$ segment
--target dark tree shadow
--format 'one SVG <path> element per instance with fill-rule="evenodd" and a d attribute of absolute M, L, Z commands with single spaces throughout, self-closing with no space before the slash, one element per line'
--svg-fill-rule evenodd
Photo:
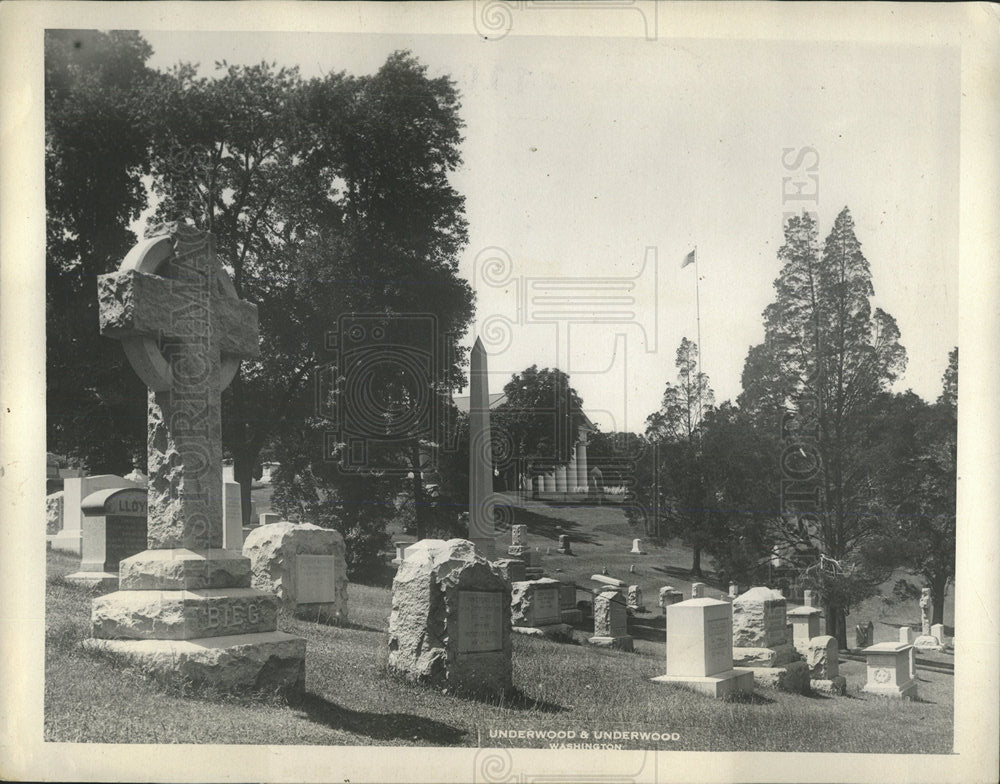
<path fill-rule="evenodd" d="M 529 533 L 558 542 L 558 537 L 562 534 L 569 535 L 571 544 L 583 544 L 600 545 L 590 533 L 581 532 L 580 525 L 571 521 L 544 516 L 527 509 L 516 507 L 511 503 L 511 511 L 513 515 L 513 524 L 520 524 L 527 525 Z"/>
<path fill-rule="evenodd" d="M 292 706 L 296 709 L 302 711 L 310 721 L 335 729 L 343 730 L 379 740 L 421 740 L 437 745 L 457 745 L 465 735 L 465 731 L 441 722 L 421 716 L 399 713 L 373 713 L 353 710 L 333 703 L 321 696 L 308 692 Z"/>

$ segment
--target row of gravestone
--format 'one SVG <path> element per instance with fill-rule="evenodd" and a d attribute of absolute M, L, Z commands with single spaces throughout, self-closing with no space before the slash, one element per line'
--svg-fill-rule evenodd
<path fill-rule="evenodd" d="M 122 560 L 145 550 L 147 545 L 148 512 L 146 477 L 137 470 L 125 477 L 106 475 L 67 477 L 62 479 L 63 489 L 46 496 L 46 533 L 49 548 L 81 555 L 80 570 L 66 577 L 68 581 L 89 585 L 99 585 L 110 589 L 117 587 L 119 565 Z M 254 529 L 242 527 L 240 487 L 237 483 L 228 482 L 223 484 L 223 549 L 242 550 L 245 535 Z M 277 522 L 281 519 L 276 513 L 264 513 L 259 516 L 259 525 Z"/>
<path fill-rule="evenodd" d="M 389 628 L 389 667 L 405 678 L 451 691 L 496 696 L 512 689 L 511 634 L 523 630 L 548 636 L 560 625 L 559 582 L 552 580 L 509 582 L 499 566 L 478 555 L 471 541 L 424 540 L 409 546 L 394 580 Z M 805 693 L 812 689 L 843 695 L 846 681 L 839 674 L 839 657 L 835 638 L 816 634 L 819 610 L 809 607 L 794 617 L 789 635 L 784 596 L 767 588 L 754 588 L 730 602 L 703 597 L 672 603 L 666 607 L 666 673 L 653 681 L 681 686 L 717 697 L 753 689 L 755 684 Z M 883 644 L 867 649 L 868 677 L 865 692 L 911 698 L 917 693 L 908 645 Z M 619 591 L 611 588 L 598 594 L 594 604 L 595 634 L 590 643 L 628 649 L 632 646 L 611 644 L 615 638 L 626 638 L 625 603 Z"/>

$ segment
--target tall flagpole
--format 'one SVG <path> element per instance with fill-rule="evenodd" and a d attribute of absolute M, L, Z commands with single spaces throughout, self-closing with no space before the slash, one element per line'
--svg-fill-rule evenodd
<path fill-rule="evenodd" d="M 700 330 L 700 300 L 699 279 L 700 275 L 698 265 L 697 244 L 694 247 L 694 254 L 696 282 L 696 311 L 697 333 L 699 356 L 695 381 L 697 385 L 698 393 L 699 423 L 702 419 L 702 400 L 700 380 L 703 364 L 703 349 Z"/>

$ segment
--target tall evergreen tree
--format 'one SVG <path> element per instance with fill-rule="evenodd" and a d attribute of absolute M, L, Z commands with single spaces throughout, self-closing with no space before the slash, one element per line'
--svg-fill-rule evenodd
<path fill-rule="evenodd" d="M 775 282 L 776 298 L 764 311 L 765 340 L 762 345 L 751 349 L 744 373 L 744 403 L 768 416 L 781 430 L 783 489 L 781 499 L 782 525 L 777 533 L 787 550 L 817 556 L 806 574 L 822 592 L 827 612 L 827 631 L 846 645 L 846 613 L 851 603 L 875 589 L 879 575 L 864 571 L 861 549 L 878 531 L 877 515 L 873 515 L 869 433 L 874 404 L 905 368 L 906 357 L 894 319 L 880 309 L 871 310 L 873 292 L 870 269 L 857 238 L 849 209 L 840 212 L 820 252 L 816 223 L 808 213 L 791 217 L 785 225 L 785 242 L 777 255 L 784 264 Z"/>

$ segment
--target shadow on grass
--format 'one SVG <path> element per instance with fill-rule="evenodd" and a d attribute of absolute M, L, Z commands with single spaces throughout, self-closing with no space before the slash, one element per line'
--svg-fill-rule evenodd
<path fill-rule="evenodd" d="M 630 618 L 628 625 L 628 632 L 632 637 L 652 642 L 663 643 L 665 640 L 665 618 L 662 616 L 648 619 L 642 619 Z"/>
<path fill-rule="evenodd" d="M 583 544 L 600 545 L 591 534 L 581 532 L 579 524 L 569 521 L 541 515 L 529 510 L 511 505 L 515 524 L 527 525 L 529 533 L 557 541 L 560 534 L 566 534 L 570 536 L 571 544 Z"/>
<path fill-rule="evenodd" d="M 336 730 L 342 730 L 380 740 L 421 740 L 437 745 L 457 745 L 465 735 L 465 731 L 442 722 L 413 714 L 393 713 L 376 713 L 353 710 L 333 703 L 319 695 L 309 692 L 291 706 L 304 713 L 309 720 Z"/>
<path fill-rule="evenodd" d="M 723 702 L 754 705 L 763 705 L 772 704 L 776 701 L 755 691 L 751 693 L 740 691 L 726 696 Z"/>
<path fill-rule="evenodd" d="M 535 710 L 545 713 L 565 713 L 568 709 L 558 704 L 534 698 L 525 694 L 519 689 L 515 688 L 512 692 L 501 698 L 482 700 L 505 708 L 517 710 Z"/>

